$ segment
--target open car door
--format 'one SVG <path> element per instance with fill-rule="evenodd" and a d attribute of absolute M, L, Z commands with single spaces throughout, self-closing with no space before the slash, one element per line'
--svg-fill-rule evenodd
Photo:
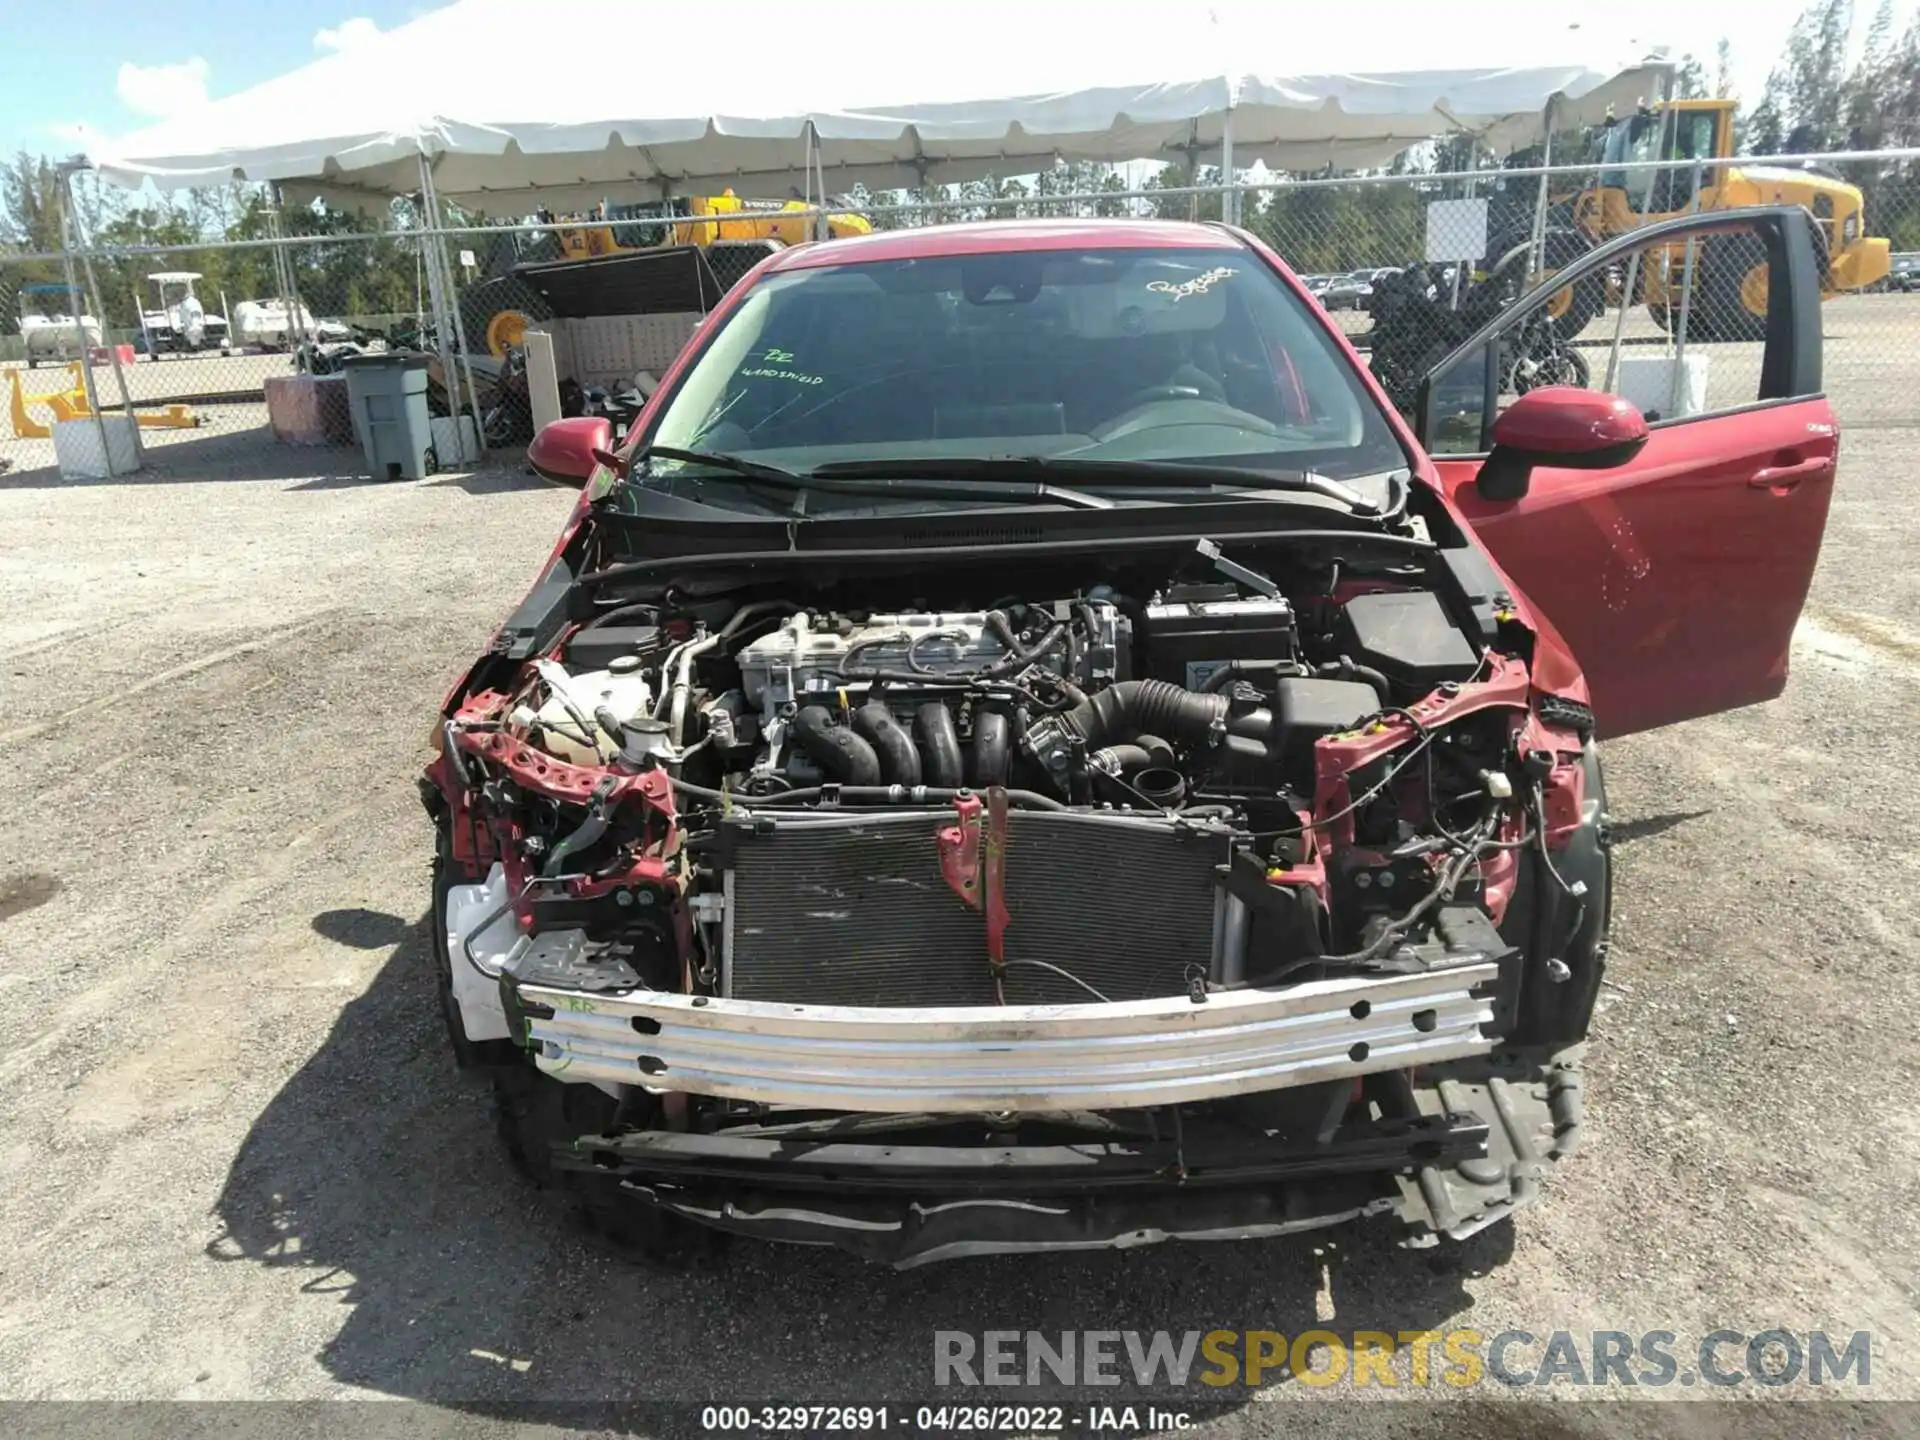
<path fill-rule="evenodd" d="M 1812 219 L 1798 208 L 1776 207 L 1687 216 L 1643 227 L 1554 274 L 1552 290 L 1594 274 L 1621 302 L 1578 336 L 1556 336 L 1545 316 L 1549 285 L 1528 292 L 1439 364 L 1423 381 L 1415 420 L 1454 504 L 1518 588 L 1560 633 L 1586 674 L 1599 734 L 1617 736 L 1772 698 L 1784 688 L 1790 643 L 1818 558 L 1835 472 L 1838 433 L 1821 385 L 1820 264 Z M 1559 456 L 1552 441 L 1528 443 L 1518 422 L 1503 439 L 1499 419 L 1520 394 L 1547 382 L 1587 381 L 1587 389 L 1623 392 L 1645 412 L 1644 443 L 1622 455 Z M 1712 309 L 1735 295 L 1722 274 L 1748 273 L 1762 256 L 1769 266 L 1768 313 L 1763 342 L 1687 341 L 1688 324 L 1709 338 L 1732 330 L 1713 323 Z M 1541 388 L 1525 410 L 1625 415 L 1640 429 L 1633 405 L 1608 406 L 1600 396 Z"/>

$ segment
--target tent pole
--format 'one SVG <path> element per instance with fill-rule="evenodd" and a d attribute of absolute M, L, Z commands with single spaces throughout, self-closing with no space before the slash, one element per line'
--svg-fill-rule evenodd
<path fill-rule="evenodd" d="M 819 212 L 815 215 L 813 228 L 815 240 L 825 241 L 830 235 L 826 213 L 826 189 L 824 175 L 824 160 L 817 129 L 813 121 L 809 119 L 806 126 L 807 146 L 807 187 L 809 202 L 813 199 L 816 170 L 819 182 L 818 199 Z"/>
<path fill-rule="evenodd" d="M 1670 417 L 1681 414 L 1688 321 L 1695 290 L 1697 235 L 1689 234 L 1686 243 L 1681 289 L 1681 304 L 1677 307 L 1671 302 L 1671 288 L 1669 284 L 1667 309 L 1673 338 L 1673 357 L 1668 413 Z M 1698 213 L 1700 206 L 1700 194 L 1703 178 L 1703 160 L 1696 156 L 1693 168 L 1688 213 Z"/>
<path fill-rule="evenodd" d="M 87 307 L 76 273 L 74 254 L 79 244 L 79 230 L 72 191 L 72 169 L 63 164 L 60 168 L 61 190 L 61 245 L 63 266 L 67 285 L 69 311 L 75 329 L 82 385 L 95 427 L 105 470 L 109 478 L 115 475 L 111 448 L 99 402 L 85 323 Z M 103 326 L 102 341 L 107 339 Z"/>
<path fill-rule="evenodd" d="M 120 396 L 121 412 L 133 423 L 131 428 L 136 470 L 144 466 L 144 449 L 118 347 L 114 342 L 112 330 L 106 319 L 106 312 L 92 261 L 93 237 L 86 231 L 77 204 L 73 211 L 73 226 L 76 238 L 80 243 L 80 259 L 90 303 L 102 326 L 102 341 L 106 348 Z M 69 191 L 73 181 L 73 175 L 68 174 Z"/>
<path fill-rule="evenodd" d="M 423 150 L 420 157 L 424 197 L 429 208 L 431 235 L 427 259 L 429 287 L 437 292 L 434 303 L 437 313 L 436 337 L 445 375 L 455 382 L 449 387 L 454 435 L 454 447 L 461 463 L 467 462 L 466 441 L 460 424 L 461 406 L 458 393 L 464 380 L 466 405 L 474 420 L 476 459 L 485 452 L 485 439 L 478 396 L 458 309 L 458 293 L 448 264 L 441 229 L 445 220 L 434 184 L 430 159 Z M 456 373 L 452 360 L 456 354 L 461 367 Z M 451 325 L 451 350 L 446 330 Z"/>
<path fill-rule="evenodd" d="M 419 208 L 422 231 L 419 240 L 428 296 L 428 308 L 432 316 L 433 347 L 454 420 L 455 445 L 458 450 L 464 446 L 464 436 L 460 435 L 459 378 L 447 349 L 447 330 L 446 313 L 439 273 L 427 248 L 438 241 L 431 233 L 436 223 L 434 209 L 423 186 Z"/>
<path fill-rule="evenodd" d="M 1236 181 L 1233 157 L 1232 124 L 1233 112 L 1231 106 L 1224 112 L 1221 145 L 1221 182 L 1223 186 L 1222 205 L 1222 218 L 1229 225 L 1238 224 L 1238 193 L 1234 186 Z"/>
<path fill-rule="evenodd" d="M 1551 176 L 1543 174 L 1538 181 L 1538 192 L 1530 242 L 1529 270 L 1530 278 L 1541 276 L 1545 268 L 1545 240 Z M 1549 97 L 1543 113 L 1543 129 L 1544 137 L 1541 162 L 1543 170 L 1551 165 L 1553 129 L 1553 98 Z"/>
<path fill-rule="evenodd" d="M 302 304 L 300 300 L 293 257 L 289 247 L 277 245 L 273 247 L 276 286 L 288 324 L 289 349 L 308 338 L 299 317 Z M 276 239 L 284 233 L 282 221 L 285 207 L 284 198 L 278 185 L 269 185 L 270 208 L 269 219 L 271 233 Z M 229 344 L 233 337 L 229 329 Z"/>
<path fill-rule="evenodd" d="M 813 159 L 814 128 L 810 118 L 804 122 L 802 135 L 803 145 L 804 202 L 810 209 L 813 204 L 814 163 Z M 815 238 L 817 239 L 817 228 L 809 221 L 809 229 L 816 231 Z"/>
<path fill-rule="evenodd" d="M 1630 255 L 1620 299 L 1602 390 L 1606 393 L 1615 393 L 1627 311 L 1634 305 L 1639 288 L 1643 249 L 1637 249 Z M 1656 154 L 1664 156 L 1667 148 L 1667 126 L 1673 112 L 1665 105 L 1672 93 L 1672 72 L 1670 68 L 1659 82 L 1658 99 L 1661 116 L 1656 132 Z M 1635 209 L 1636 224 L 1643 224 L 1651 205 L 1652 192 L 1661 171 L 1648 172 L 1648 184 L 1639 204 Z M 1627 193 L 1631 201 L 1631 181 Z"/>

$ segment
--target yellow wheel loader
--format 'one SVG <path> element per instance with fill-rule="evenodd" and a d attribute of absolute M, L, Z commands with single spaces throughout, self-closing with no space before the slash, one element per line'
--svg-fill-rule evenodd
<path fill-rule="evenodd" d="M 1550 195 L 1542 266 L 1549 275 L 1595 244 L 1676 214 L 1770 204 L 1800 205 L 1812 215 L 1825 245 L 1824 294 L 1861 290 L 1888 275 L 1890 241 L 1866 235 L 1862 192 L 1833 171 L 1801 165 L 1725 164 L 1734 153 L 1732 124 L 1735 102 L 1729 99 L 1681 99 L 1609 121 L 1590 133 L 1590 156 L 1598 168 L 1597 182 L 1575 192 Z M 1700 339 L 1756 339 L 1764 333 L 1767 304 L 1767 261 L 1757 237 L 1736 236 L 1697 247 L 1688 334 Z M 1685 267 L 1685 247 L 1673 246 L 1642 259 L 1636 297 L 1659 325 L 1670 326 L 1679 303 Z M 1613 300 L 1599 279 L 1593 277 L 1554 296 L 1548 306 L 1562 335 L 1575 336 Z M 1656 171 L 1625 169 L 1630 164 L 1661 160 L 1706 162 L 1698 171 L 1699 194 L 1694 196 L 1696 172 L 1691 165 Z M 1508 233 L 1502 240 L 1525 242 L 1525 233 Z"/>
<path fill-rule="evenodd" d="M 791 245 L 814 238 L 816 220 L 805 201 L 744 200 L 728 189 L 723 195 L 621 205 L 602 204 L 591 220 L 559 222 L 554 229 L 567 259 L 582 259 L 637 250 L 689 245 L 700 246 L 726 241 L 776 241 Z M 857 214 L 831 213 L 827 216 L 828 238 L 840 238 L 871 233 L 871 223 Z"/>

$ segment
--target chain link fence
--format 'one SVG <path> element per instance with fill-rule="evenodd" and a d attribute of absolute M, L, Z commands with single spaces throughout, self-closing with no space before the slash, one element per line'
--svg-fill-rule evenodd
<path fill-rule="evenodd" d="M 0 455 L 21 472 L 71 461 L 76 446 L 82 468 L 96 459 L 102 442 L 87 435 L 114 416 L 113 471 L 124 470 L 118 433 L 134 418 L 139 462 L 183 473 L 297 473 L 348 467 L 354 439 L 337 359 L 341 354 L 418 347 L 432 336 L 432 307 L 426 296 L 418 233 L 273 234 L 204 245 L 121 247 L 100 243 L 77 255 L 75 287 L 43 277 L 63 269 L 62 257 L 0 257 L 0 368 L 6 423 L 0 430 Z M 340 449 L 337 459 L 303 452 Z"/>
<path fill-rule="evenodd" d="M 1062 194 L 1059 176 L 973 184 L 926 196 L 839 200 L 826 214 L 801 208 L 701 220 L 683 201 L 487 226 L 424 227 L 433 206 L 398 202 L 380 220 L 270 205 L 256 192 L 170 224 L 190 232 L 171 244 L 128 244 L 107 225 L 67 252 L 0 254 L 0 470 L 48 471 L 80 449 L 107 456 L 110 475 L 143 465 L 203 475 L 359 473 L 340 362 L 355 353 L 424 352 L 438 463 L 447 469 L 526 444 L 540 419 L 526 376 L 529 346 L 551 353 L 563 414 L 597 409 L 624 421 L 723 294 L 773 248 L 813 236 L 1012 218 L 1232 218 L 1272 245 L 1301 276 L 1404 410 L 1432 365 L 1519 294 L 1647 219 L 1749 203 L 1802 203 L 1816 219 L 1826 248 L 1826 378 L 1844 425 L 1920 424 L 1920 151 L 1865 154 L 1389 175 L 1246 185 L 1125 188 L 1110 174 L 1097 189 Z M 1725 408 L 1756 397 L 1766 270 L 1750 236 L 1645 248 L 1557 292 L 1542 316 L 1500 347 L 1500 393 L 1563 382 L 1620 392 L 1657 417 Z M 116 452 L 131 427 L 138 455 Z"/>

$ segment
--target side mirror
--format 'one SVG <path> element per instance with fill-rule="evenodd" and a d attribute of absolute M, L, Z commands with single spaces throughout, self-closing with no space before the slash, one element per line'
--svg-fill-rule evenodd
<path fill-rule="evenodd" d="M 578 416 L 553 421 L 542 428 L 527 448 L 528 462 L 539 475 L 552 482 L 582 488 L 592 476 L 597 466 L 614 458 L 607 453 L 612 443 L 611 421 L 605 416 Z"/>
<path fill-rule="evenodd" d="M 1645 446 L 1649 433 L 1646 419 L 1632 403 L 1620 397 L 1568 386 L 1551 386 L 1528 391 L 1497 417 L 1491 429 L 1492 448 L 1477 477 L 1477 490 L 1484 500 L 1499 502 L 1517 501 L 1529 491 L 1532 468 L 1608 469 L 1627 463 Z"/>

